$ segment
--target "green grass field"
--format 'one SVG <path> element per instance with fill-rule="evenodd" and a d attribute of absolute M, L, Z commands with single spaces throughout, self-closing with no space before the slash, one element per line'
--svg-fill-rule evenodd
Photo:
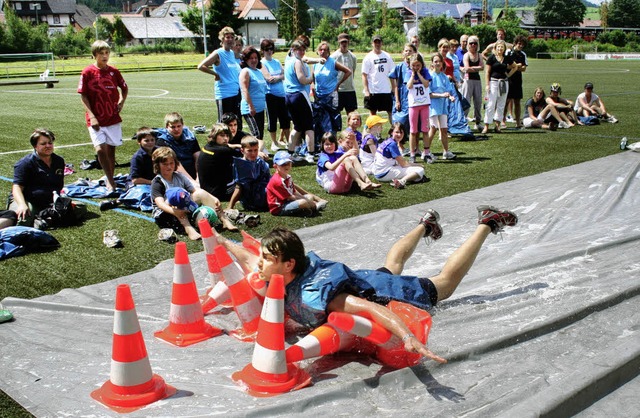
<path fill-rule="evenodd" d="M 609 110 L 619 118 L 620 123 L 547 132 L 539 130 L 511 131 L 491 137 L 489 141 L 469 142 L 452 141 L 451 148 L 459 157 L 454 161 L 440 161 L 426 168 L 431 182 L 396 190 L 387 185 L 378 193 L 328 197 L 314 181 L 315 167 L 307 165 L 294 168 L 294 177 L 297 183 L 312 192 L 328 198 L 330 203 L 321 216 L 309 219 L 277 218 L 263 213 L 263 224 L 249 232 L 258 237 L 276 225 L 283 224 L 295 229 L 386 209 L 404 207 L 594 159 L 619 152 L 618 145 L 622 136 L 627 136 L 631 142 L 640 140 L 640 130 L 636 124 L 640 74 L 640 61 L 605 62 L 546 60 L 532 60 L 524 76 L 526 97 L 539 85 L 547 89 L 552 82 L 561 82 L 564 97 L 574 100 L 586 81 L 593 81 L 596 93 L 602 96 Z M 89 206 L 90 215 L 82 227 L 51 231 L 62 244 L 58 250 L 50 253 L 28 255 L 0 262 L 0 300 L 6 297 L 32 298 L 57 292 L 64 288 L 75 288 L 105 281 L 154 267 L 158 262 L 172 257 L 173 247 L 156 239 L 158 229 L 153 223 L 113 211 L 101 213 L 96 206 Z M 79 172 L 66 179 L 67 184 L 81 177 L 100 178 L 102 171 L 83 171 L 78 168 L 84 158 L 93 159 L 94 153 L 85 127 L 82 106 L 76 90 L 78 76 L 63 76 L 53 90 L 40 86 L 0 86 L 0 102 L 4 111 L 0 123 L 0 198 L 3 203 L 10 189 L 14 162 L 31 151 L 28 139 L 34 127 L 47 127 L 56 134 L 56 152 L 75 165 Z M 187 126 L 214 122 L 213 78 L 194 69 L 198 59 L 194 57 L 193 69 L 182 71 L 130 72 L 123 74 L 130 87 L 130 93 L 122 114 L 125 137 L 130 137 L 139 126 L 161 127 L 165 113 L 177 111 L 183 115 Z M 125 246 L 121 249 L 107 249 L 102 243 L 102 232 L 107 229 L 118 229 Z M 17 416 L 27 413 L 3 393 L 0 397 L 0 416 Z M 118 163 L 126 163 L 137 148 L 135 141 L 126 141 L 116 154 Z M 203 251 L 201 242 L 188 242 L 189 252 Z M 434 152 L 441 151 L 440 145 L 434 142 Z M 201 145 L 206 135 L 199 135 Z M 236 239 L 240 234 L 229 234 Z"/>

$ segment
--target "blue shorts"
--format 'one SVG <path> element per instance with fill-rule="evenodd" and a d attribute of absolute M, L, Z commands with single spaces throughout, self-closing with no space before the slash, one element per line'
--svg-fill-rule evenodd
<path fill-rule="evenodd" d="M 432 306 L 436 306 L 438 299 L 438 294 L 437 289 L 433 283 L 430 279 L 426 278 L 419 277 L 418 279 L 421 286 L 427 293 L 429 296 Z M 393 274 L 389 269 L 385 267 L 377 268 L 377 271 L 385 272 L 386 273 Z"/>
<path fill-rule="evenodd" d="M 312 209 L 306 208 L 301 208 L 298 201 L 289 201 L 283 205 L 280 211 L 277 215 L 280 216 L 305 216 L 309 217 L 314 215 L 316 211 Z"/>

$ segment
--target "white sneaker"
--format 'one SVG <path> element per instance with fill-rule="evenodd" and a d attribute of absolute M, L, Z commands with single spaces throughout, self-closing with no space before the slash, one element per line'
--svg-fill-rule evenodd
<path fill-rule="evenodd" d="M 308 163 L 313 164 L 314 162 L 314 158 L 313 154 L 308 153 L 305 157 L 304 155 L 304 160 Z"/>
<path fill-rule="evenodd" d="M 274 153 L 282 149 L 278 146 L 276 144 L 272 143 L 270 147 L 271 151 L 275 152 Z"/>
<path fill-rule="evenodd" d="M 291 158 L 293 162 L 300 162 L 304 160 L 304 157 L 299 154 L 295 153 L 294 153 Z"/>
<path fill-rule="evenodd" d="M 444 151 L 443 154 L 442 158 L 445 160 L 452 160 L 456 158 L 456 155 L 450 151 Z"/>
<path fill-rule="evenodd" d="M 616 123 L 618 122 L 617 118 L 614 117 L 616 116 L 610 115 L 608 119 L 607 118 L 607 122 L 612 123 Z"/>
<path fill-rule="evenodd" d="M 508 115 L 506 118 L 506 122 L 511 123 L 515 122 L 515 121 L 511 115 Z"/>
<path fill-rule="evenodd" d="M 558 124 L 558 128 L 563 129 L 568 129 L 569 127 L 568 123 L 567 123 L 564 121 L 560 121 Z"/>
<path fill-rule="evenodd" d="M 323 201 L 316 203 L 316 209 L 320 211 L 325 209 L 327 205 L 328 202 L 326 201 Z"/>

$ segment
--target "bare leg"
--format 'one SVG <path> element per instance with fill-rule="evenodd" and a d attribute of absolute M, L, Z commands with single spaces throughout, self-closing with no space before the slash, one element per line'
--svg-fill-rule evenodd
<path fill-rule="evenodd" d="M 211 207 L 216 213 L 220 221 L 225 229 L 232 231 L 238 231 L 238 229 L 227 217 L 222 209 L 220 201 L 214 196 L 202 189 L 197 189 L 192 195 L 194 201 L 199 204 Z"/>
<path fill-rule="evenodd" d="M 289 136 L 290 138 L 291 130 L 289 129 L 281 129 L 280 134 L 279 143 L 285 146 L 286 147 L 288 140 Z"/>
<path fill-rule="evenodd" d="M 291 154 L 295 151 L 295 147 L 299 145 L 301 135 L 302 134 L 294 129 L 292 129 L 289 138 L 288 145 L 288 149 Z"/>
<path fill-rule="evenodd" d="M 201 236 L 196 230 L 190 223 L 188 219 L 186 217 L 182 218 L 178 218 L 186 233 L 191 240 L 197 240 L 201 238 Z"/>
<path fill-rule="evenodd" d="M 344 164 L 349 174 L 359 186 L 361 190 L 367 190 L 380 187 L 381 185 L 376 183 L 372 183 L 371 181 L 364 171 L 364 170 L 357 157 L 350 157 L 344 160 Z"/>
<path fill-rule="evenodd" d="M 440 136 L 443 148 L 445 152 L 449 150 L 448 141 L 448 128 L 440 128 Z"/>
<path fill-rule="evenodd" d="M 16 223 L 13 219 L 1 218 L 0 219 L 0 229 L 6 228 L 7 227 L 14 226 Z"/>
<path fill-rule="evenodd" d="M 425 233 L 425 227 L 421 224 L 419 224 L 406 235 L 395 242 L 387 254 L 384 266 L 386 268 L 393 274 L 401 274 L 404 268 L 406 261 L 411 257 L 418 243 Z"/>
<path fill-rule="evenodd" d="M 309 130 L 305 132 L 305 139 L 307 147 L 309 153 L 313 153 L 315 150 L 315 143 L 314 132 L 313 130 Z"/>
<path fill-rule="evenodd" d="M 95 147 L 98 159 L 107 179 L 107 189 L 112 191 L 116 189 L 114 178 L 115 164 L 115 147 L 111 145 L 103 144 Z"/>
<path fill-rule="evenodd" d="M 415 156 L 418 146 L 418 133 L 410 133 L 409 139 L 410 149 L 410 154 L 411 156 Z"/>
<path fill-rule="evenodd" d="M 521 114 L 521 103 L 520 99 L 513 99 L 514 115 L 515 120 L 516 124 L 516 127 L 522 127 Z"/>
<path fill-rule="evenodd" d="M 473 264 L 487 236 L 491 233 L 491 228 L 487 225 L 483 224 L 478 226 L 474 232 L 448 259 L 440 273 L 430 279 L 434 284 L 438 292 L 438 301 L 446 299 L 450 297 Z"/>

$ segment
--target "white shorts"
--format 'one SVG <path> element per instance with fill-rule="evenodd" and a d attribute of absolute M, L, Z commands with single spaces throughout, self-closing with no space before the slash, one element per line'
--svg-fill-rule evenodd
<path fill-rule="evenodd" d="M 376 179 L 382 182 L 390 182 L 394 179 L 401 179 L 410 173 L 414 172 L 418 174 L 421 179 L 425 172 L 424 168 L 419 166 L 413 166 L 403 167 L 396 165 L 391 167 L 388 173 L 384 176 L 380 178 L 376 177 Z"/>
<path fill-rule="evenodd" d="M 534 121 L 539 121 L 544 124 L 544 120 L 540 119 L 540 117 L 538 117 L 535 119 L 533 119 L 529 117 L 525 117 L 523 120 L 523 124 L 525 128 L 531 128 L 533 125 Z"/>
<path fill-rule="evenodd" d="M 98 131 L 94 130 L 92 127 L 88 127 L 89 134 L 94 147 L 96 147 L 104 144 L 114 146 L 116 147 L 122 145 L 122 130 L 121 123 L 117 123 L 109 126 L 103 127 L 101 126 Z"/>
<path fill-rule="evenodd" d="M 431 126 L 436 128 L 437 129 L 441 129 L 448 128 L 448 115 L 444 114 L 440 114 L 442 115 L 438 115 L 430 116 L 430 124 Z"/>

